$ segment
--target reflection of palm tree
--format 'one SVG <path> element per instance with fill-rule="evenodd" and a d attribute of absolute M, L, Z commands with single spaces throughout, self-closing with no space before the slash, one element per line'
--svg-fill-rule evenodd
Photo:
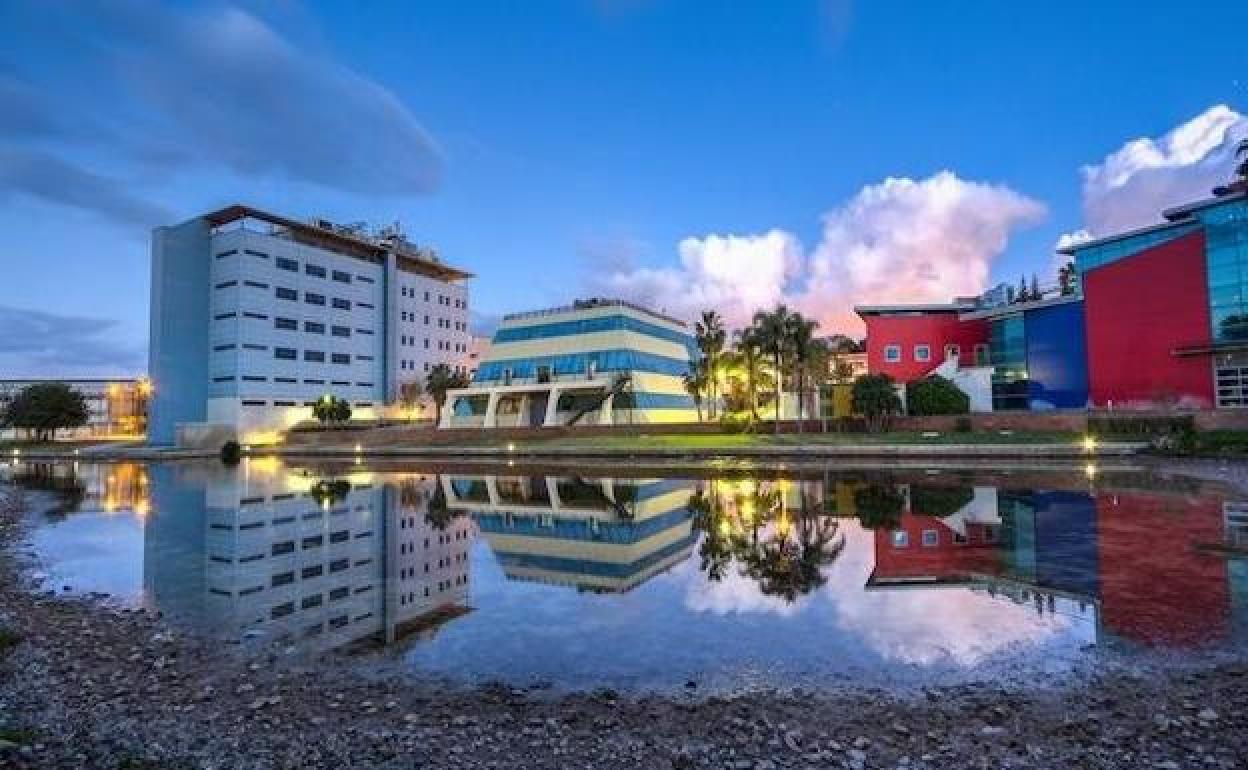
<path fill-rule="evenodd" d="M 444 531 L 453 520 L 463 513 L 459 511 L 453 511 L 448 506 L 442 483 L 442 478 L 439 474 L 435 479 L 435 488 L 427 507 L 425 516 L 426 522 L 439 531 Z"/>
<path fill-rule="evenodd" d="M 824 584 L 823 568 L 834 561 L 844 547 L 844 537 L 838 537 L 838 521 L 825 513 L 822 501 L 812 506 L 807 498 L 805 486 L 801 487 L 801 502 L 797 511 L 786 511 L 779 490 L 760 485 L 733 498 L 731 507 L 713 488 L 709 496 L 701 488 L 690 498 L 689 507 L 694 512 L 695 524 L 704 534 L 700 548 L 701 568 L 711 581 L 721 581 L 733 561 L 739 565 L 739 573 L 757 582 L 763 594 L 781 597 L 791 602 Z"/>

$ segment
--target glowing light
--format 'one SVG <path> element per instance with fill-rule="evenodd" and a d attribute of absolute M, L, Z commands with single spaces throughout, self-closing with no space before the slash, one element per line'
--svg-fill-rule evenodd
<path fill-rule="evenodd" d="M 1085 474 L 1089 480 L 1094 480 L 1098 472 L 1098 470 L 1095 464 L 1090 463 L 1086 465 L 1084 470 Z"/>
<path fill-rule="evenodd" d="M 17 457 L 21 455 L 21 450 L 19 449 L 13 449 L 11 453 L 12 457 Z"/>
<path fill-rule="evenodd" d="M 1091 453 L 1097 449 L 1098 443 L 1095 437 L 1090 435 L 1084 437 L 1082 440 L 1082 446 L 1085 452 Z"/>
<path fill-rule="evenodd" d="M 135 502 L 133 509 L 136 515 L 143 517 L 147 516 L 150 511 L 150 507 L 148 502 L 144 500 L 139 500 Z"/>
<path fill-rule="evenodd" d="M 509 442 L 506 447 L 507 451 L 509 452 L 514 451 L 515 447 L 514 443 Z"/>

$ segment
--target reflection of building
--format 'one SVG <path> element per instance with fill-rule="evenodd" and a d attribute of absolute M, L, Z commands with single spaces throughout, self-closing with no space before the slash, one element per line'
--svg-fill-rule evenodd
<path fill-rule="evenodd" d="M 311 649 L 330 649 L 365 638 L 392 641 L 462 613 L 467 599 L 471 522 L 462 516 L 439 530 L 424 517 L 435 480 L 415 476 L 400 486 L 384 485 L 363 473 L 343 479 L 318 480 L 251 459 L 238 471 L 152 467 L 153 515 L 147 519 L 144 585 L 157 608 L 232 633 L 257 633 L 300 640 Z"/>
<path fill-rule="evenodd" d="M 582 300 L 571 306 L 505 316 L 479 364 L 471 388 L 449 392 L 441 427 L 496 427 L 565 425 L 578 421 L 584 424 L 621 424 L 694 421 L 696 409 L 682 382 L 696 353 L 696 345 L 684 323 L 620 300 Z"/>
<path fill-rule="evenodd" d="M 4 411 L 12 399 L 23 389 L 31 385 L 52 382 L 63 383 L 83 395 L 88 411 L 87 423 L 80 428 L 58 431 L 61 438 L 85 438 L 101 436 L 141 436 L 146 429 L 148 397 L 151 391 L 147 379 L 73 379 L 65 380 L 8 379 L 0 381 L 0 412 Z M 17 430 L 0 430 L 0 437 L 11 438 L 16 436 Z"/>
<path fill-rule="evenodd" d="M 934 495 L 919 485 L 909 486 L 910 506 L 896 529 L 875 531 L 875 568 L 867 584 L 868 589 L 954 585 L 982 588 L 1012 599 L 1036 604 L 1037 610 L 1082 615 L 1093 606 L 1099 635 L 1148 644 L 1195 646 L 1224 640 L 1244 618 L 1244 587 L 1233 560 L 1209 551 L 1207 546 L 1234 542 L 1227 532 L 1235 526 L 1237 506 L 1227 506 L 1218 494 L 1187 495 L 1171 492 L 1108 491 L 1091 493 L 1043 490 L 991 490 L 996 513 L 988 512 L 979 488 L 964 487 L 960 507 L 954 486 Z M 938 515 L 924 515 L 923 497 L 940 510 Z"/>
<path fill-rule="evenodd" d="M 442 262 L 437 255 L 408 241 L 395 227 L 371 234 L 361 225 L 342 226 L 320 220 L 305 223 L 243 206 L 233 206 L 154 232 L 152 247 L 151 374 L 155 385 L 151 441 L 171 444 L 177 439 L 207 438 L 270 432 L 311 417 L 311 405 L 325 393 L 348 400 L 358 416 L 366 416 L 397 400 L 400 384 L 423 377 L 439 362 L 462 370 L 469 350 L 467 273 Z"/>
<path fill-rule="evenodd" d="M 694 484 L 683 480 L 583 480 L 579 478 L 482 476 L 478 477 L 446 477 L 443 483 L 449 507 L 469 510 L 509 579 L 571 585 L 583 590 L 627 592 L 688 557 L 696 537 L 687 503 Z"/>

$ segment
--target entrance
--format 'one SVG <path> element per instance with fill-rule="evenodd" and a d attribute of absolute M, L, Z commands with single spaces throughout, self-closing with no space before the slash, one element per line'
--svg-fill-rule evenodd
<path fill-rule="evenodd" d="M 529 426 L 543 426 L 549 397 L 549 393 L 537 393 L 529 396 Z"/>

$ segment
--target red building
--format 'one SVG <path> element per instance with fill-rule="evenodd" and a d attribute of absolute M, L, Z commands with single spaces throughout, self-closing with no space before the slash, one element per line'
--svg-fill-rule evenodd
<path fill-rule="evenodd" d="M 938 518 L 908 513 L 903 515 L 898 528 L 894 530 L 878 529 L 874 533 L 875 567 L 867 585 L 885 585 L 966 582 L 973 576 L 998 575 L 1003 571 L 1003 557 L 998 545 L 999 532 L 996 527 L 980 523 L 967 523 L 965 534 L 959 534 Z"/>
<path fill-rule="evenodd" d="M 898 382 L 905 383 L 924 377 L 950 357 L 956 356 L 965 363 L 987 364 L 989 355 L 989 323 L 983 320 L 962 320 L 959 315 L 976 309 L 973 301 L 952 304 L 859 306 L 854 309 L 866 324 L 867 368 L 870 374 L 887 374 Z"/>

